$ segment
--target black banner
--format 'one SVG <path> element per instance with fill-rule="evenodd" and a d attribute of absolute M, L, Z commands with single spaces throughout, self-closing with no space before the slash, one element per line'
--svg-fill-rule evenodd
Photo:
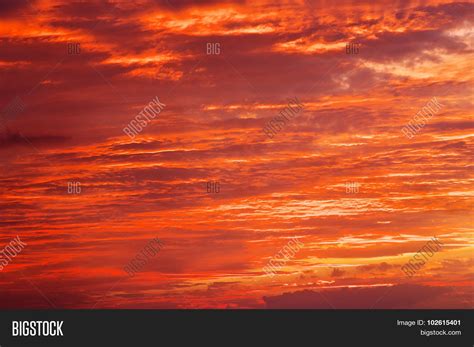
<path fill-rule="evenodd" d="M 473 310 L 467 310 L 54 310 L 17 310 L 0 312 L 0 347 L 29 346 L 186 346 L 192 344 L 206 346 L 211 345 L 222 346 L 238 344 L 244 346 L 268 346 L 272 344 L 294 346 L 445 346 L 473 346 Z"/>

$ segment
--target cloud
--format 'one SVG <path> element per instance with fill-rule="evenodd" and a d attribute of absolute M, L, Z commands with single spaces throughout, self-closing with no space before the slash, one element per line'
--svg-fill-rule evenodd
<path fill-rule="evenodd" d="M 27 235 L 31 244 L 0 277 L 9 305 L 46 307 L 42 298 L 31 297 L 17 277 L 21 269 L 60 307 L 91 307 L 123 273 L 122 267 L 152 235 L 163 238 L 168 246 L 133 279 L 105 296 L 99 307 L 247 308 L 262 307 L 264 292 L 269 307 L 330 307 L 324 297 L 336 307 L 470 307 L 472 272 L 468 262 L 472 216 L 472 166 L 471 40 L 472 4 L 462 2 L 410 1 L 337 1 L 337 6 L 326 1 L 290 2 L 283 4 L 266 1 L 142 1 L 138 4 L 112 1 L 60 1 L 2 2 L 0 36 L 0 103 L 2 109 L 18 96 L 27 106 L 24 111 L 2 122 L 0 137 L 0 240 L 8 240 L 11 234 Z M 400 265 L 435 234 L 447 245 L 406 285 L 388 286 L 401 280 Z M 122 130 L 156 96 L 167 107 L 131 141 Z M 264 265 L 293 236 L 305 245 L 271 280 L 264 273 Z M 445 106 L 410 140 L 401 130 L 434 95 Z M 286 107 L 287 99 L 297 97 L 305 107 L 270 140 L 262 131 L 264 125 Z M 348 42 L 362 44 L 359 54 L 345 54 Z M 81 43 L 80 55 L 68 55 L 67 43 Z M 220 193 L 207 192 L 207 181 L 220 182 Z M 207 54 L 207 44 L 220 43 L 220 54 Z M 82 192 L 72 195 L 67 186 L 79 181 Z M 357 193 L 346 188 L 355 181 L 360 186 Z"/>
<path fill-rule="evenodd" d="M 34 0 L 2 0 L 0 3 L 0 17 L 12 16 L 13 15 L 17 14 L 22 11 L 22 10 L 34 5 L 36 1 Z"/>
<path fill-rule="evenodd" d="M 385 309 L 403 309 L 416 308 L 421 304 L 453 290 L 453 287 L 437 287 L 422 285 L 400 284 L 402 285 L 371 287 L 327 289 L 316 291 L 305 291 L 290 293 L 286 293 L 276 296 L 268 297 L 264 297 L 266 308 L 273 309 L 329 309 L 333 308 L 342 309 L 366 309 L 370 308 Z"/>

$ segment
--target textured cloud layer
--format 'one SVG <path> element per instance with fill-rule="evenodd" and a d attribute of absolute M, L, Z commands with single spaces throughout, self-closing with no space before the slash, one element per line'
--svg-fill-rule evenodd
<path fill-rule="evenodd" d="M 473 188 L 472 161 L 473 3 L 430 1 L 358 1 L 338 1 L 337 8 L 324 1 L 205 1 L 101 1 L 79 2 L 39 0 L 4 2 L 0 6 L 0 104 L 2 111 L 0 130 L 0 246 L 19 235 L 28 245 L 0 275 L 1 307 L 205 307 L 334 308 L 359 307 L 472 307 L 472 204 Z M 445 245 L 409 280 L 400 269 L 434 235 Z M 155 236 L 166 245 L 135 277 L 129 279 L 122 268 Z M 166 107 L 132 140 L 122 131 L 156 96 Z M 305 246 L 270 278 L 262 268 L 295 236 Z M 269 139 L 262 129 L 297 96 L 304 108 Z M 442 106 L 410 139 L 401 131 L 417 114 L 435 96 Z M 208 181 L 219 182 L 220 192 L 208 192 Z M 346 51 L 348 43 L 358 51 Z"/>

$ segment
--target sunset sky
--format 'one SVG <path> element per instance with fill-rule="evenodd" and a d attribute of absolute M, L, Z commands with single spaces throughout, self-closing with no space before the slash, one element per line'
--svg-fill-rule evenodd
<path fill-rule="evenodd" d="M 125 1 L 7 0 L 0 5 L 0 250 L 17 236 L 28 245 L 0 272 L 0 308 L 474 308 L 473 243 L 473 119 L 474 3 L 441 1 L 188 1 Z M 122 131 L 155 97 L 166 106 L 133 140 Z M 401 269 L 435 235 L 444 245 L 409 279 Z M 132 279 L 123 269 L 154 237 L 163 241 L 163 246 Z M 303 108 L 270 139 L 263 131 L 265 125 L 297 97 Z M 442 106 L 411 139 L 401 129 L 434 97 Z M 271 277 L 263 269 L 293 237 L 304 245 Z M 207 192 L 208 181 L 219 182 L 220 192 Z M 346 54 L 347 43 L 359 47 L 357 54 Z M 80 192 L 67 192 L 73 182 L 80 183 Z M 75 55 L 67 50 L 75 42 L 81 46 Z M 219 47 L 218 54 L 209 54 L 208 47 Z"/>

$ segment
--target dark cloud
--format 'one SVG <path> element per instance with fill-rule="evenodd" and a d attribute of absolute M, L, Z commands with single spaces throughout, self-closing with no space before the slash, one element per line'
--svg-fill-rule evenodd
<path fill-rule="evenodd" d="M 15 16 L 19 14 L 22 10 L 26 9 L 31 6 L 34 6 L 36 0 L 1 0 L 0 3 L 0 17 L 13 16 Z"/>
<path fill-rule="evenodd" d="M 385 309 L 404 309 L 413 308 L 422 303 L 433 299 L 445 293 L 453 291 L 453 287 L 438 287 L 419 285 L 404 284 L 391 287 L 381 286 L 383 287 L 327 289 L 318 291 L 311 291 L 307 290 L 293 293 L 287 293 L 277 296 L 263 298 L 267 308 L 274 309 L 329 309 L 333 308 L 342 309 L 366 309 L 370 308 Z"/>
<path fill-rule="evenodd" d="M 16 146 L 36 146 L 40 147 L 47 146 L 53 146 L 59 143 L 62 143 L 68 140 L 68 138 L 63 136 L 51 135 L 29 135 L 27 136 L 21 133 L 17 132 L 8 132 L 0 135 L 0 149 L 5 148 Z"/>

